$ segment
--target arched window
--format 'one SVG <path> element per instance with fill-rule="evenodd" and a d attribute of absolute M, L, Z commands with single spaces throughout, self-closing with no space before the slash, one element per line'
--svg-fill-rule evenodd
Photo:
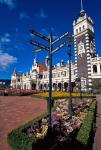
<path fill-rule="evenodd" d="M 79 27 L 79 31 L 81 32 L 81 27 Z"/>
<path fill-rule="evenodd" d="M 85 25 L 83 25 L 83 31 L 85 29 Z"/>
<path fill-rule="evenodd" d="M 76 29 L 76 33 L 78 33 L 78 29 Z"/>
<path fill-rule="evenodd" d="M 97 73 L 97 66 L 95 65 L 93 65 L 93 73 Z"/>

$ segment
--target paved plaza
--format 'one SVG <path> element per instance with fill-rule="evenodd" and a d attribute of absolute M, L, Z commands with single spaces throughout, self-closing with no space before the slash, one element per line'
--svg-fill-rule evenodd
<path fill-rule="evenodd" d="M 45 100 L 41 100 L 28 96 L 0 96 L 0 150 L 11 150 L 11 149 L 7 143 L 7 134 L 13 129 L 18 127 L 22 124 L 34 118 L 47 110 L 47 104 Z"/>

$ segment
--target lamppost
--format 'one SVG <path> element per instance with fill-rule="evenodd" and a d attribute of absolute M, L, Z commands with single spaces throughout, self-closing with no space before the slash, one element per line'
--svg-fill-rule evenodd
<path fill-rule="evenodd" d="M 61 83 L 62 81 L 62 93 L 64 88 L 63 82 L 64 84 L 63 77 Z"/>
<path fill-rule="evenodd" d="M 71 48 L 72 44 L 71 46 L 72 38 L 72 36 L 68 36 L 67 39 L 68 52 L 69 66 L 69 95 L 68 108 L 69 114 L 71 118 L 73 114 L 72 100 L 72 96 L 71 85 Z"/>

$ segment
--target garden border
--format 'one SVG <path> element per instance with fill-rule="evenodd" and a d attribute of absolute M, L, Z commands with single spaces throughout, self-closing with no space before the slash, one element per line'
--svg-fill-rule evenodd
<path fill-rule="evenodd" d="M 33 136 L 29 136 L 25 133 L 23 131 L 28 127 L 31 125 L 32 121 L 38 121 L 48 116 L 48 113 L 47 112 L 45 113 L 23 125 L 18 128 L 13 130 L 8 134 L 8 139 L 7 137 L 8 142 L 13 149 L 16 150 L 32 150 L 32 145 L 33 143 L 37 143 L 37 140 L 33 134 Z M 86 146 L 84 147 L 87 147 L 89 143 L 90 139 L 90 137 L 93 125 L 94 119 L 96 108 L 96 101 L 93 101 L 93 103 L 91 105 L 86 119 L 82 125 L 77 135 L 76 140 L 80 142 Z"/>

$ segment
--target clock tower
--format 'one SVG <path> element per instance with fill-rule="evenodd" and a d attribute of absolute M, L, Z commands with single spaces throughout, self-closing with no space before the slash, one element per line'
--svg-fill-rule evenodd
<path fill-rule="evenodd" d="M 94 34 L 94 30 L 93 26 L 94 24 L 91 18 L 92 17 L 87 16 L 86 12 L 83 10 L 83 6 L 81 2 L 81 9 L 79 17 L 76 22 L 75 20 L 73 23 L 74 37 L 74 42 L 75 58 L 75 74 L 76 78 L 80 78 L 81 80 L 81 85 L 82 89 L 86 88 L 87 84 L 89 86 L 92 86 L 91 69 L 91 58 L 96 56 L 95 41 Z"/>

